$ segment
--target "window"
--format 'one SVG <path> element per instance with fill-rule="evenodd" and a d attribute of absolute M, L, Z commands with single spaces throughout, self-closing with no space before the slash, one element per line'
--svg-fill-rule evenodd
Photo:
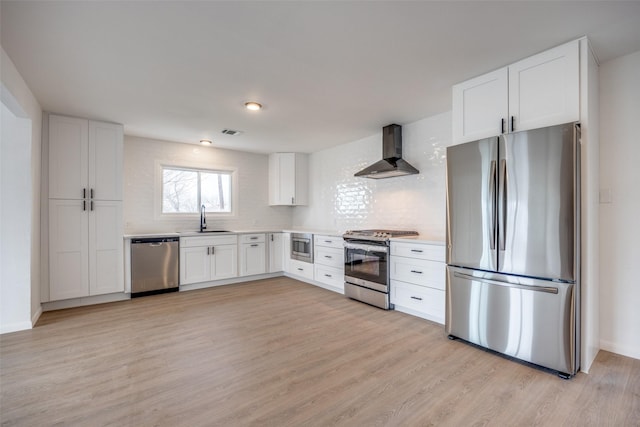
<path fill-rule="evenodd" d="M 200 207 L 204 204 L 206 212 L 215 213 L 232 213 L 232 202 L 231 198 L 232 190 L 232 171 L 191 169 L 186 168 L 162 166 L 162 214 L 186 213 L 191 214 L 200 212 Z"/>

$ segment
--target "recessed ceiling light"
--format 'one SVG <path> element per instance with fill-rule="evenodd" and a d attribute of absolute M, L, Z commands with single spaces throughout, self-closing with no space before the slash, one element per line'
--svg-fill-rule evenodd
<path fill-rule="evenodd" d="M 261 109 L 262 107 L 263 106 L 259 103 L 255 102 L 247 102 L 244 104 L 246 109 L 253 111 L 257 111 Z"/>
<path fill-rule="evenodd" d="M 200 143 L 204 145 L 212 145 L 212 141 L 211 140 L 203 139 L 199 141 L 201 142 Z"/>

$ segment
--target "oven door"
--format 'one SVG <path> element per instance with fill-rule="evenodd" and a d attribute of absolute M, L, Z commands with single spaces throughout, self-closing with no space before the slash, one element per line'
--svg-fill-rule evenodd
<path fill-rule="evenodd" d="M 313 262 L 313 240 L 311 236 L 304 234 L 292 234 L 291 239 L 291 258 L 307 262 Z"/>
<path fill-rule="evenodd" d="M 354 242 L 345 242 L 345 281 L 351 283 L 379 291 L 389 293 L 388 280 L 388 263 L 389 251 L 387 245 L 377 245 L 368 243 Z"/>

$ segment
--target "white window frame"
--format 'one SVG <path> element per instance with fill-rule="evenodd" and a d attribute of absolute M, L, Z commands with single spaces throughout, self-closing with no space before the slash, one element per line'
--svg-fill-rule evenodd
<path fill-rule="evenodd" d="M 238 193 L 238 173 L 237 168 L 228 166 L 192 163 L 189 164 L 160 161 L 156 160 L 156 165 L 154 197 L 154 219 L 184 219 L 199 218 L 200 212 L 190 213 L 165 213 L 162 211 L 163 207 L 163 170 L 166 168 L 215 173 L 219 172 L 231 174 L 231 190 L 230 194 L 231 200 L 231 212 L 206 212 L 207 218 L 231 218 L 237 216 L 239 200 Z"/>

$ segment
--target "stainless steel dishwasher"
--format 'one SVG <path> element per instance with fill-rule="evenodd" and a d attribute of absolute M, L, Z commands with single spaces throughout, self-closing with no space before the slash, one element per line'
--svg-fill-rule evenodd
<path fill-rule="evenodd" d="M 155 238 L 135 238 L 131 240 L 131 297 L 137 297 L 167 292 L 178 291 L 179 285 L 179 237 L 157 237 Z"/>

